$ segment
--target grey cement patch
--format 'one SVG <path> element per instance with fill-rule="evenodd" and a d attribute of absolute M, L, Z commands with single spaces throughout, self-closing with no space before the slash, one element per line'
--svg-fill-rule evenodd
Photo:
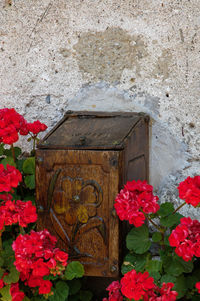
<path fill-rule="evenodd" d="M 120 80 L 123 70 L 126 68 L 130 69 L 136 67 L 136 74 L 139 74 L 140 70 L 140 60 L 147 55 L 147 49 L 143 40 L 141 36 L 132 36 L 122 29 L 113 27 L 103 31 L 94 33 L 90 32 L 82 34 L 77 44 L 74 45 L 74 49 L 77 51 L 75 56 L 78 62 L 79 68 L 83 75 L 87 73 L 91 74 L 95 80 L 104 80 L 110 82 L 114 82 Z"/>

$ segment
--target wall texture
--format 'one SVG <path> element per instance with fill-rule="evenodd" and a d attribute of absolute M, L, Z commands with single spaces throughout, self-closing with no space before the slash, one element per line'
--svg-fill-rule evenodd
<path fill-rule="evenodd" d="M 188 175 L 193 176 L 200 172 L 200 62 L 200 0 L 192 0 L 67 0 L 0 0 L 0 107 L 14 107 L 29 120 L 39 119 L 47 124 L 51 128 L 62 116 L 66 110 L 140 111 L 148 113 L 151 117 L 151 182 L 155 187 L 162 199 L 175 200 L 177 196 L 176 185 Z M 193 214 L 197 218 L 199 214 L 197 209 Z"/>

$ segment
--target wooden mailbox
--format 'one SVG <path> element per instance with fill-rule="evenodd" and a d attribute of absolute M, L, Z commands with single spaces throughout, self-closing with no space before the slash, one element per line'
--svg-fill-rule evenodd
<path fill-rule="evenodd" d="M 138 113 L 132 113 L 76 112 L 68 111 L 60 122 L 50 131 L 39 145 L 36 154 L 36 200 L 38 211 L 38 229 L 46 228 L 58 238 L 58 246 L 68 252 L 70 259 L 78 260 L 84 264 L 86 275 L 108 277 L 118 277 L 120 270 L 121 239 L 123 232 L 113 206 L 116 195 L 127 180 L 148 180 L 148 154 L 149 148 L 148 125 L 149 119 L 147 115 Z"/>

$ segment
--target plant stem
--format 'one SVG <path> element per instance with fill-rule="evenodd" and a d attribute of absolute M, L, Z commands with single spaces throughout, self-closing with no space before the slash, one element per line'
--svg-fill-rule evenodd
<path fill-rule="evenodd" d="M 33 150 L 35 153 L 36 142 L 36 138 L 34 136 L 33 141 Z"/>
<path fill-rule="evenodd" d="M 12 155 L 14 162 L 16 161 L 15 155 L 15 151 L 12 143 L 11 147 Z"/>
<path fill-rule="evenodd" d="M 162 232 L 161 229 L 149 216 L 141 210 L 144 215 L 147 219 L 147 220 L 153 224 L 155 228 L 159 230 L 159 232 L 163 233 Z"/>
<path fill-rule="evenodd" d="M 178 207 L 176 208 L 172 214 L 174 214 L 185 205 L 188 203 L 185 202 L 183 203 Z"/>
<path fill-rule="evenodd" d="M 24 228 L 20 226 L 19 225 L 20 233 L 20 234 L 25 235 L 26 234 Z"/>

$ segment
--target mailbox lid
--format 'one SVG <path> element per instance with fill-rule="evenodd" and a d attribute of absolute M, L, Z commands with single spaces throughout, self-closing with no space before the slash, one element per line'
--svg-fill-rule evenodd
<path fill-rule="evenodd" d="M 38 148 L 63 149 L 124 149 L 124 142 L 126 138 L 131 132 L 135 125 L 146 115 L 139 113 L 127 113 L 117 112 L 113 113 L 97 112 L 70 112 L 72 111 L 66 113 L 64 117 L 45 137 L 39 145 Z"/>

